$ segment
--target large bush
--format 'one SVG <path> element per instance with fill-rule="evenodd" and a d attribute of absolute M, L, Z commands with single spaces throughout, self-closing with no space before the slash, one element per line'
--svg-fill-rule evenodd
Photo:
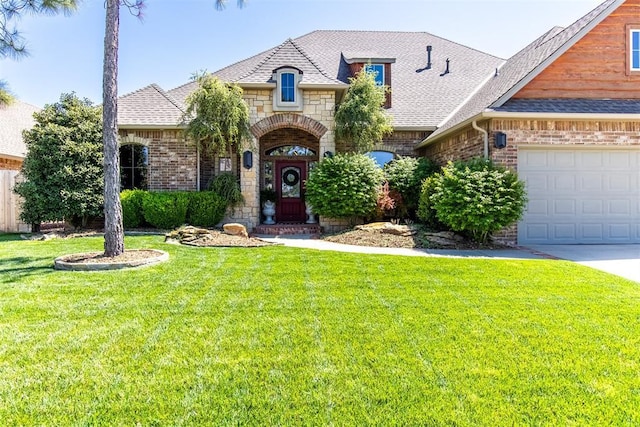
<path fill-rule="evenodd" d="M 234 207 L 240 205 L 244 200 L 237 177 L 234 173 L 228 172 L 222 172 L 211 180 L 207 189 L 219 195 L 229 206 Z"/>
<path fill-rule="evenodd" d="M 422 184 L 425 179 L 437 171 L 437 167 L 433 162 L 426 158 L 419 159 L 407 157 L 400 157 L 386 164 L 384 168 L 385 179 L 388 181 L 391 194 L 396 193 L 401 197 L 396 197 L 396 208 L 400 216 L 404 216 L 415 217 L 416 211 L 418 207 Z"/>
<path fill-rule="evenodd" d="M 311 172 L 306 184 L 306 199 L 313 207 L 314 212 L 326 217 L 341 218 L 352 218 L 369 216 L 375 212 L 378 192 L 383 178 L 382 172 L 373 159 L 363 154 L 339 154 L 331 158 L 327 158 L 320 162 L 316 168 Z"/>
<path fill-rule="evenodd" d="M 101 108 L 92 105 L 91 101 L 78 99 L 74 94 L 62 94 L 58 103 L 46 105 L 43 110 L 34 114 L 35 124 L 33 128 L 23 133 L 23 138 L 28 150 L 22 168 L 22 173 L 25 180 L 15 186 L 15 192 L 23 197 L 24 201 L 21 217 L 25 222 L 33 224 L 35 230 L 41 222 L 66 219 L 76 224 L 86 225 L 89 218 L 102 215 L 103 211 L 103 179 L 102 124 Z"/>
<path fill-rule="evenodd" d="M 223 218 L 227 207 L 227 203 L 222 197 L 215 193 L 210 191 L 200 192 L 188 193 L 189 198 L 189 202 L 187 214 L 187 221 L 190 225 L 205 227 L 212 227 L 219 223 Z"/>
<path fill-rule="evenodd" d="M 144 223 L 143 206 L 143 199 L 146 192 L 142 190 L 123 190 L 120 194 L 123 218 L 123 225 L 126 229 L 138 227 Z"/>
<path fill-rule="evenodd" d="M 524 183 L 518 179 L 517 174 L 503 167 L 495 166 L 485 160 L 475 160 L 465 163 L 449 163 L 440 174 L 434 175 L 433 182 L 424 186 L 431 193 L 426 195 L 429 205 L 423 206 L 423 210 L 435 209 L 437 219 L 454 231 L 466 233 L 475 240 L 482 242 L 486 241 L 491 233 L 511 224 L 521 218 L 526 202 L 526 197 Z"/>
<path fill-rule="evenodd" d="M 143 197 L 142 204 L 145 221 L 154 227 L 161 229 L 172 229 L 177 227 L 186 223 L 187 214 L 189 202 L 189 193 L 183 192 L 146 192 Z"/>

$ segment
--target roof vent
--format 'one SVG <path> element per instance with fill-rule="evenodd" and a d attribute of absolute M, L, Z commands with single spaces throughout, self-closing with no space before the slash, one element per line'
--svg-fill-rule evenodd
<path fill-rule="evenodd" d="M 426 70 L 431 69 L 432 65 L 431 57 L 432 47 L 433 46 L 429 45 L 427 47 L 426 45 L 427 57 L 427 64 L 425 68 Z"/>
<path fill-rule="evenodd" d="M 446 68 L 444 72 L 440 75 L 441 77 L 446 75 L 450 73 L 450 60 L 451 59 L 447 58 L 446 63 Z"/>

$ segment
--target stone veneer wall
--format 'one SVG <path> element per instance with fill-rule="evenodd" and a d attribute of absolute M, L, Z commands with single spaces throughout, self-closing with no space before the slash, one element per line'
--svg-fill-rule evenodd
<path fill-rule="evenodd" d="M 240 173 L 242 190 L 245 201 L 244 205 L 227 214 L 225 221 L 232 221 L 242 223 L 250 230 L 260 223 L 261 209 L 259 203 L 259 190 L 260 152 L 259 141 L 254 137 L 250 149 L 253 153 L 253 166 L 250 170 L 242 167 Z M 319 155 L 322 156 L 325 151 L 335 151 L 333 116 L 335 107 L 335 91 L 303 90 L 303 111 L 293 113 L 309 117 L 323 124 L 328 130 L 319 140 Z M 251 126 L 262 120 L 277 114 L 293 114 L 289 112 L 273 112 L 272 90 L 254 89 L 244 89 L 244 98 L 249 106 Z"/>

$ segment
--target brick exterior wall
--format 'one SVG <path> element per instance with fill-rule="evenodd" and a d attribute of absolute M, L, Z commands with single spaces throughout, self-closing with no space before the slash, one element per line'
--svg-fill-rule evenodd
<path fill-rule="evenodd" d="M 518 155 L 518 147 L 522 145 L 530 145 L 599 146 L 640 146 L 640 122 L 636 121 L 558 120 L 528 119 L 493 119 L 478 125 L 489 131 L 489 156 L 495 162 L 517 171 Z M 483 138 L 480 133 L 469 126 L 451 136 L 436 142 L 420 150 L 420 154 L 429 158 L 442 165 L 451 160 L 466 160 L 483 155 Z M 514 225 L 506 228 L 493 235 L 495 239 L 506 242 L 516 242 L 518 228 Z M 507 134 L 507 148 L 499 150 L 494 148 L 494 134 L 497 130 Z"/>
<path fill-rule="evenodd" d="M 181 190 L 192 191 L 197 189 L 197 151 L 194 143 L 184 140 L 181 130 L 126 130 L 120 130 L 121 143 L 125 144 L 133 140 L 137 143 L 142 143 L 149 147 L 148 184 L 149 190 L 159 190 L 176 191 Z"/>
<path fill-rule="evenodd" d="M 380 151 L 386 151 L 393 152 L 401 156 L 410 157 L 414 157 L 418 154 L 415 150 L 415 146 L 425 139 L 431 132 L 417 131 L 395 131 L 394 133 L 388 136 L 384 137 L 382 143 L 375 145 L 373 150 Z M 336 144 L 336 152 L 350 152 L 354 151 L 354 145 L 339 141 Z"/>
<path fill-rule="evenodd" d="M 18 171 L 20 170 L 22 165 L 22 161 L 20 160 L 11 159 L 4 157 L 0 157 L 0 170 L 13 170 Z"/>

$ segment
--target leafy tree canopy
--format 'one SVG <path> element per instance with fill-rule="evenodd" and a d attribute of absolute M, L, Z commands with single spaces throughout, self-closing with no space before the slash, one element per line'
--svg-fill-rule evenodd
<path fill-rule="evenodd" d="M 372 150 L 376 144 L 380 143 L 385 135 L 390 134 L 393 130 L 390 116 L 386 114 L 382 107 L 385 101 L 385 93 L 388 89 L 376 85 L 374 75 L 363 68 L 354 78 L 350 78 L 350 85 L 343 101 L 339 106 L 335 114 L 336 130 L 336 136 L 348 143 L 353 144 L 357 152 L 364 152 Z"/>
<path fill-rule="evenodd" d="M 15 186 L 15 191 L 24 198 L 23 210 L 21 216 L 24 221 L 32 224 L 65 219 L 79 222 L 102 213 L 103 197 L 103 178 L 102 129 L 101 108 L 92 105 L 90 101 L 77 98 L 75 94 L 63 94 L 58 103 L 46 105 L 44 109 L 34 114 L 36 123 L 33 128 L 24 132 L 23 137 L 28 150 L 22 168 L 22 173 L 25 180 Z"/>
<path fill-rule="evenodd" d="M 198 83 L 198 88 L 188 96 L 186 101 L 187 107 L 183 120 L 186 124 L 185 134 L 199 144 L 200 148 L 213 154 L 220 154 L 231 151 L 232 147 L 242 147 L 243 143 L 250 139 L 249 124 L 249 109 L 242 97 L 243 91 L 239 86 L 225 83 L 207 73 L 203 73 L 194 76 L 194 80 Z"/>

